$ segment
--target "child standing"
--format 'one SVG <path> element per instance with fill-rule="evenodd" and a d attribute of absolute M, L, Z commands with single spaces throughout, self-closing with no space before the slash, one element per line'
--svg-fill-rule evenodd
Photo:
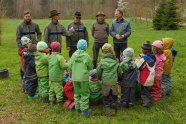
<path fill-rule="evenodd" d="M 87 48 L 87 44 L 86 40 L 79 40 L 77 44 L 77 49 L 75 53 L 72 56 L 68 64 L 69 67 L 72 71 L 72 78 L 74 89 L 74 99 L 76 112 L 81 112 L 84 116 L 85 114 L 89 114 L 91 113 L 91 109 L 87 109 L 89 108 L 89 95 L 90 97 L 89 88 L 89 72 L 93 67 L 93 65 L 90 57 L 85 51 Z"/>
<path fill-rule="evenodd" d="M 24 74 L 23 60 L 24 52 L 27 52 L 28 47 L 31 41 L 30 39 L 24 36 L 22 37 L 21 38 L 21 42 L 22 46 L 25 46 L 19 49 L 19 54 L 21 58 L 20 57 L 21 61 L 21 70 L 22 84 L 22 92 L 26 93 L 27 95 L 28 91 L 28 82 Z"/>
<path fill-rule="evenodd" d="M 36 94 L 37 84 L 38 86 L 37 79 L 38 79 L 36 73 L 36 71 L 35 58 L 33 53 L 36 52 L 36 44 L 30 44 L 28 47 L 28 51 L 26 52 L 24 52 L 24 70 L 25 76 L 28 81 L 28 97 L 29 99 L 33 98 L 37 98 L 38 96 L 38 94 Z"/>
<path fill-rule="evenodd" d="M 113 50 L 112 45 L 105 43 L 102 48 L 103 52 L 103 58 L 100 62 L 97 68 L 97 71 L 98 79 L 102 81 L 102 95 L 103 103 L 105 107 L 109 107 L 112 108 L 117 109 L 117 102 L 118 96 L 117 98 L 118 92 L 117 85 L 118 77 L 119 67 L 119 63 L 118 59 L 115 58 Z"/>
<path fill-rule="evenodd" d="M 172 66 L 173 61 L 171 49 L 173 45 L 174 41 L 172 38 L 163 38 L 163 48 L 162 48 L 164 55 L 165 53 L 166 59 L 166 60 L 164 64 L 162 79 L 162 97 L 166 97 L 164 96 L 168 95 L 172 88 L 171 80 L 170 75 L 170 73 Z"/>
<path fill-rule="evenodd" d="M 39 93 L 40 99 L 42 102 L 47 103 L 49 102 L 48 98 L 49 96 L 48 91 L 49 93 L 49 76 L 48 65 L 48 61 L 49 51 L 48 46 L 45 42 L 41 41 L 39 43 L 38 41 L 37 48 L 37 52 L 34 53 L 35 57 L 36 71 L 38 78 Z"/>
<path fill-rule="evenodd" d="M 91 70 L 89 74 L 91 78 L 90 78 L 89 82 L 90 96 L 90 104 L 92 105 L 96 105 L 101 103 L 102 102 L 101 97 L 102 99 L 102 92 L 101 94 L 102 85 L 101 81 L 99 81 L 97 77 L 97 73 L 96 69 L 92 69 L 94 70 Z"/>
<path fill-rule="evenodd" d="M 120 84 L 121 86 L 121 99 L 120 104 L 121 102 L 121 107 L 127 107 L 132 108 L 134 106 L 135 96 L 136 79 L 137 73 L 137 69 L 134 59 L 133 61 L 134 50 L 132 48 L 128 48 L 123 51 L 124 58 L 120 64 L 121 72 Z"/>
<path fill-rule="evenodd" d="M 152 50 L 156 57 L 156 61 L 155 74 L 154 85 L 153 83 L 151 94 L 152 98 L 154 101 L 156 103 L 161 100 L 162 94 L 162 89 L 161 84 L 162 86 L 162 80 L 161 80 L 163 72 L 163 69 L 164 63 L 166 59 L 165 55 L 164 55 L 162 50 L 161 50 L 163 46 L 163 45 L 162 41 L 158 40 L 157 40 L 153 42 L 152 46 Z"/>
<path fill-rule="evenodd" d="M 61 46 L 59 42 L 53 42 L 51 45 L 52 50 L 52 54 L 50 56 L 48 60 L 49 62 L 49 80 L 50 80 L 49 84 L 50 88 L 49 91 L 49 99 L 51 104 L 54 104 L 56 100 L 57 103 L 61 103 L 63 98 L 62 93 L 63 95 L 63 90 L 62 81 L 64 69 L 67 67 L 65 61 L 64 57 L 60 54 L 60 52 Z"/>
<path fill-rule="evenodd" d="M 140 57 L 139 58 L 135 60 L 135 62 L 139 71 L 140 71 L 139 76 L 139 82 L 141 85 L 141 90 L 142 106 L 145 107 L 149 108 L 153 105 L 152 104 L 151 89 L 153 85 L 154 82 L 155 72 L 156 59 L 155 55 L 152 54 L 152 47 L 150 41 L 148 41 L 142 45 L 141 49 L 143 54 L 138 56 Z"/>

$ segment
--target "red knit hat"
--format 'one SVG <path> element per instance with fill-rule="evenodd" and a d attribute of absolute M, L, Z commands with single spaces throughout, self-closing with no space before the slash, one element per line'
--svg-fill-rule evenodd
<path fill-rule="evenodd" d="M 52 42 L 51 46 L 52 50 L 52 52 L 59 52 L 61 48 L 61 46 L 59 42 L 55 41 L 56 42 Z"/>

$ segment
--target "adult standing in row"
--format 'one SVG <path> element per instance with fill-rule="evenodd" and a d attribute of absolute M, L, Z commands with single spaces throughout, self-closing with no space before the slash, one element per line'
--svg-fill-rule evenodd
<path fill-rule="evenodd" d="M 61 13 L 57 12 L 57 10 L 52 10 L 50 13 L 49 19 L 50 18 L 51 18 L 51 22 L 48 24 L 47 25 L 44 30 L 44 40 L 50 48 L 51 43 L 55 41 L 59 42 L 61 45 L 62 39 L 61 37 L 64 36 L 68 36 L 72 35 L 74 31 L 73 29 L 68 31 L 66 30 L 64 26 L 60 24 L 58 20 L 59 20 L 59 14 Z M 60 51 L 61 53 L 61 50 Z"/>
<path fill-rule="evenodd" d="M 22 54 L 23 50 L 24 52 L 25 46 L 24 47 L 21 43 L 21 37 L 25 36 L 31 40 L 31 43 L 34 43 L 32 44 L 36 43 L 36 42 L 41 40 L 42 36 L 42 32 L 40 30 L 39 25 L 33 22 L 32 23 L 31 15 L 29 11 L 25 11 L 24 14 L 24 21 L 19 24 L 16 29 L 16 40 L 19 51 L 19 54 Z M 23 77 L 23 66 L 21 69 L 21 80 Z M 21 60 L 21 63 L 23 63 L 23 57 Z"/>
<path fill-rule="evenodd" d="M 67 28 L 68 31 L 73 28 L 75 31 L 76 32 L 72 34 L 74 35 L 68 36 L 66 38 L 66 45 L 67 49 L 69 52 L 69 57 L 71 57 L 73 53 L 77 50 L 77 44 L 80 39 L 83 39 L 87 41 L 88 44 L 89 39 L 87 30 L 85 24 L 81 22 L 81 13 L 79 12 L 75 12 L 74 17 L 74 21 L 69 24 Z"/>
<path fill-rule="evenodd" d="M 102 46 L 106 43 L 108 43 L 109 29 L 109 24 L 105 21 L 104 16 L 105 18 L 105 14 L 101 11 L 99 11 L 96 16 L 97 18 L 97 20 L 93 23 L 91 31 L 92 31 L 92 35 L 94 39 L 93 50 L 93 60 L 94 70 L 97 66 L 97 61 L 100 48 L 102 49 Z"/>
<path fill-rule="evenodd" d="M 117 59 L 118 58 L 119 60 L 121 52 L 123 52 L 127 47 L 128 38 L 131 34 L 131 29 L 130 22 L 123 17 L 123 11 L 119 9 L 116 9 L 115 14 L 116 19 L 112 22 L 112 25 L 110 31 L 110 35 L 113 37 L 114 49 Z"/>

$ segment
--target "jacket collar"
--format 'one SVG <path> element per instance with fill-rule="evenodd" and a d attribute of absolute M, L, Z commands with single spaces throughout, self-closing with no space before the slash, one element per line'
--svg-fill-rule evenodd
<path fill-rule="evenodd" d="M 27 21 L 25 19 L 24 22 L 26 25 L 30 25 L 32 22 L 32 21 L 31 19 L 29 23 L 25 22 Z"/>
<path fill-rule="evenodd" d="M 121 20 L 116 19 L 117 24 L 118 23 L 120 23 L 124 22 L 125 19 L 124 18 L 123 16 Z"/>
<path fill-rule="evenodd" d="M 105 22 L 105 20 L 101 21 L 103 22 L 98 21 L 98 20 L 97 18 L 97 23 L 100 24 L 104 24 Z"/>
<path fill-rule="evenodd" d="M 51 23 L 55 25 L 57 25 L 59 22 L 57 20 L 56 24 L 52 19 Z"/>
<path fill-rule="evenodd" d="M 81 22 L 77 23 L 74 21 L 74 24 L 81 25 L 82 23 Z"/>

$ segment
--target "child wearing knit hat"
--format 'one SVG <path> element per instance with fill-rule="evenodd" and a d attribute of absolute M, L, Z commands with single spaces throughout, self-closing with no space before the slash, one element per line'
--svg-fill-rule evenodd
<path fill-rule="evenodd" d="M 73 83 L 74 89 L 74 100 L 76 112 L 80 113 L 84 115 L 89 114 L 91 113 L 91 109 L 89 109 L 89 99 L 90 95 L 89 88 L 89 71 L 92 70 L 93 66 L 90 56 L 84 51 L 87 49 L 87 41 L 82 39 L 78 41 L 77 46 L 77 50 L 73 54 L 70 60 L 69 61 L 68 66 L 71 70 L 72 72 L 72 77 L 71 79 Z"/>
<path fill-rule="evenodd" d="M 120 64 L 121 71 L 120 74 L 121 74 L 119 80 L 121 87 L 121 99 L 120 104 L 121 102 L 121 107 L 126 107 L 133 108 L 135 100 L 135 90 L 136 84 L 137 68 L 135 62 L 133 59 L 134 51 L 132 48 L 128 48 L 123 51 L 124 58 Z"/>
<path fill-rule="evenodd" d="M 116 110 L 117 110 L 117 106 L 118 92 L 117 84 L 118 80 L 119 66 L 119 61 L 114 55 L 113 49 L 111 44 L 105 43 L 102 48 L 103 52 L 103 57 L 99 64 L 97 68 L 97 71 L 98 79 L 102 81 L 102 98 L 104 106 L 104 107 L 108 108 L 112 108 Z"/>
<path fill-rule="evenodd" d="M 48 45 L 43 41 L 41 41 L 37 43 L 37 52 L 34 52 L 35 57 L 36 71 L 38 78 L 38 84 L 40 100 L 45 103 L 48 103 L 49 102 L 48 98 L 49 96 L 48 91 L 49 93 L 49 79 L 48 62 L 49 50 Z"/>
<path fill-rule="evenodd" d="M 164 63 L 166 59 L 166 57 L 163 53 L 162 49 L 163 45 L 163 42 L 159 40 L 157 40 L 153 42 L 152 47 L 152 51 L 155 55 L 156 57 L 156 61 L 155 74 L 154 83 L 152 87 L 151 95 L 154 102 L 156 103 L 160 101 L 162 96 L 162 82 L 161 77 L 162 79 L 163 69 Z"/>
<path fill-rule="evenodd" d="M 62 83 L 63 73 L 65 68 L 66 70 L 67 66 L 65 62 L 65 59 L 64 58 L 60 53 L 61 46 L 59 42 L 52 42 L 51 46 L 52 52 L 52 53 L 49 58 L 48 60 L 49 66 L 49 88 L 50 86 L 49 93 L 49 100 L 51 104 L 54 104 L 56 100 L 57 104 L 62 103 L 63 98 L 62 93 L 63 95 L 63 87 L 61 81 Z"/>
<path fill-rule="evenodd" d="M 142 45 L 141 50 L 143 54 L 139 55 L 139 58 L 135 60 L 135 62 L 140 73 L 139 74 L 139 82 L 141 85 L 141 90 L 142 106 L 145 107 L 149 108 L 153 105 L 152 104 L 151 89 L 153 85 L 154 81 L 155 71 L 156 59 L 155 55 L 152 54 L 152 47 L 150 41 L 147 41 Z"/>

